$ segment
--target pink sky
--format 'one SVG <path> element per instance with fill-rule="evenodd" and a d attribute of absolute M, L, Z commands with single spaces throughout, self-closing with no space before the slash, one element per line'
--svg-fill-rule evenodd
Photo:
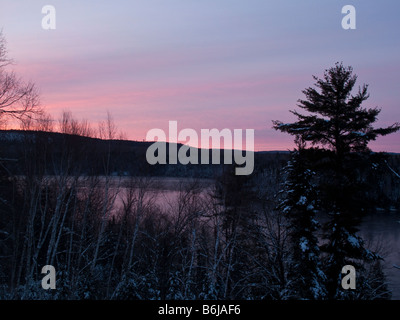
<path fill-rule="evenodd" d="M 131 140 L 143 140 L 150 129 L 159 128 L 167 130 L 169 120 L 178 120 L 178 129 L 192 128 L 199 132 L 203 129 L 254 129 L 256 150 L 285 150 L 293 148 L 292 137 L 271 129 L 272 120 L 295 121 L 288 110 L 295 108 L 298 99 L 303 98 L 301 90 L 313 85 L 312 75 L 321 76 L 324 70 L 339 61 L 352 66 L 359 77 L 358 84 L 368 83 L 371 96 L 364 107 L 382 107 L 377 126 L 386 126 L 400 120 L 399 96 L 400 50 L 399 38 L 400 23 L 397 16 L 400 6 L 397 1 L 386 1 L 389 10 L 383 15 L 377 2 L 368 0 L 357 4 L 357 30 L 346 31 L 341 28 L 341 13 L 342 1 L 326 4 L 319 1 L 243 1 L 231 0 L 190 2 L 181 0 L 118 1 L 114 2 L 98 1 L 93 5 L 76 1 L 53 1 L 57 14 L 57 30 L 42 30 L 41 25 L 43 2 L 37 0 L 16 2 L 9 0 L 2 2 L 0 16 L 1 26 L 8 42 L 10 56 L 17 62 L 13 69 L 22 77 L 34 81 L 40 89 L 43 105 L 56 120 L 63 110 L 71 111 L 77 119 L 85 118 L 94 124 L 105 119 L 107 111 L 111 113 L 118 127 Z M 400 152 L 400 132 L 378 140 L 370 145 L 374 151 Z"/>

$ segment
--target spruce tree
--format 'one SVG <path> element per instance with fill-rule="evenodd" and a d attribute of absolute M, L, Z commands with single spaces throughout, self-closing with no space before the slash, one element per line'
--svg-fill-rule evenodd
<path fill-rule="evenodd" d="M 291 260 L 289 264 L 289 268 L 288 277 L 290 281 L 290 294 L 293 299 L 324 299 L 326 295 L 325 283 L 326 277 L 321 269 L 320 260 L 320 251 L 318 245 L 318 240 L 315 233 L 319 225 L 315 218 L 318 205 L 318 198 L 317 191 L 314 186 L 313 177 L 315 173 L 310 169 L 309 164 L 305 155 L 306 150 L 300 148 L 292 152 L 291 157 L 284 170 L 285 176 L 285 181 L 281 193 L 281 201 L 278 206 L 278 210 L 289 220 L 289 232 L 291 247 Z"/>
<path fill-rule="evenodd" d="M 378 137 L 390 134 L 400 129 L 400 124 L 396 123 L 386 128 L 374 128 L 373 124 L 381 110 L 377 108 L 366 109 L 362 107 L 362 103 L 368 99 L 368 86 L 364 84 L 355 95 L 352 94 L 357 78 L 351 67 L 345 67 L 338 62 L 335 66 L 325 71 L 323 79 L 314 76 L 316 88 L 311 87 L 304 90 L 306 100 L 298 100 L 298 107 L 306 111 L 306 115 L 295 110 L 290 112 L 298 118 L 297 122 L 285 124 L 279 121 L 273 121 L 275 129 L 298 137 L 313 147 L 318 147 L 319 156 L 313 158 L 315 168 L 318 162 L 319 185 L 321 208 L 328 215 L 328 221 L 324 226 L 326 240 L 323 249 L 327 255 L 325 272 L 328 278 L 328 298 L 345 298 L 340 283 L 342 267 L 347 264 L 353 265 L 357 268 L 362 266 L 362 261 L 373 261 L 380 257 L 365 248 L 363 239 L 357 235 L 360 220 L 368 208 L 368 199 L 365 195 L 367 186 L 362 178 L 364 169 L 368 167 L 371 152 L 368 147 L 368 143 Z"/>
<path fill-rule="evenodd" d="M 273 121 L 275 129 L 300 137 L 306 142 L 311 142 L 312 145 L 318 145 L 325 146 L 329 149 L 334 151 L 339 159 L 343 157 L 346 153 L 353 151 L 364 151 L 368 150 L 367 145 L 371 140 L 375 140 L 378 136 L 382 136 L 390 134 L 400 129 L 400 124 L 396 123 L 386 128 L 373 128 L 372 124 L 376 121 L 381 109 L 375 108 L 366 109 L 361 107 L 362 103 L 369 98 L 368 89 L 368 85 L 364 85 L 360 87 L 356 95 L 352 95 L 352 91 L 357 79 L 357 75 L 353 75 L 353 71 L 352 67 L 344 67 L 341 63 L 337 63 L 334 67 L 325 71 L 323 79 L 313 76 L 316 81 L 315 86 L 321 90 L 310 87 L 302 91 L 306 95 L 306 100 L 298 100 L 298 106 L 310 114 L 302 114 L 294 110 L 290 111 L 298 118 L 297 122 L 285 124 L 279 121 Z"/>

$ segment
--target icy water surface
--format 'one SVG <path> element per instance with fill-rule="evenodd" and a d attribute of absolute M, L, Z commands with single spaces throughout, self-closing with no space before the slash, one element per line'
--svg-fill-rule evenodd
<path fill-rule="evenodd" d="M 362 225 L 360 227 L 360 235 L 367 241 L 369 240 L 382 247 L 382 254 L 385 260 L 383 261 L 384 271 L 387 277 L 389 284 L 389 288 L 392 292 L 392 299 L 400 300 L 400 269 L 393 266 L 400 267 L 400 212 L 393 210 L 385 211 L 381 210 L 364 218 Z"/>

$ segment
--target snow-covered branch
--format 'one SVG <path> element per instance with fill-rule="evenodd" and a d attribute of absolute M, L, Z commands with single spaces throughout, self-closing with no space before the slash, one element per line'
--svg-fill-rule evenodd
<path fill-rule="evenodd" d="M 400 178 L 400 174 L 396 172 L 393 168 L 392 169 L 386 160 L 385 161 L 385 162 L 387 166 L 392 173 L 394 173 L 395 176 L 399 178 Z"/>

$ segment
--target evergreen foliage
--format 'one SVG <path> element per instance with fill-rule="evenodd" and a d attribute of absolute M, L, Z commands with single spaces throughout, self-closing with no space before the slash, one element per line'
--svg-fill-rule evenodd
<path fill-rule="evenodd" d="M 285 180 L 283 188 L 281 191 L 282 199 L 277 208 L 281 212 L 286 216 L 289 222 L 289 231 L 291 250 L 291 261 L 289 267 L 289 277 L 291 279 L 290 291 L 295 299 L 322 299 L 326 297 L 326 292 L 325 287 L 326 277 L 321 269 L 320 258 L 320 251 L 318 245 L 318 240 L 316 234 L 319 224 L 315 219 L 315 215 L 319 206 L 318 193 L 314 185 L 313 178 L 315 174 L 309 167 L 306 156 L 304 156 L 305 150 L 300 148 L 292 152 L 291 158 L 284 170 L 285 176 Z"/>
<path fill-rule="evenodd" d="M 353 73 L 352 67 L 344 67 L 342 63 L 337 63 L 334 67 L 326 70 L 322 79 L 314 76 L 316 88 L 311 87 L 304 90 L 305 100 L 299 100 L 298 106 L 309 113 L 303 114 L 297 111 L 290 111 L 296 116 L 298 121 L 287 124 L 277 121 L 273 122 L 275 129 L 295 136 L 297 140 L 310 144 L 314 149 L 311 167 L 318 170 L 318 184 L 320 209 L 330 217 L 323 227 L 325 234 L 326 241 L 321 247 L 326 254 L 325 265 L 325 271 L 327 278 L 328 298 L 343 298 L 340 288 L 341 268 L 348 263 L 357 267 L 361 267 L 361 262 L 379 259 L 378 255 L 365 248 L 363 239 L 357 235 L 360 220 L 370 206 L 367 196 L 368 186 L 363 178 L 365 171 L 371 164 L 371 152 L 368 148 L 368 143 L 380 136 L 386 135 L 400 130 L 400 123 L 395 123 L 387 128 L 374 128 L 373 124 L 381 110 L 377 108 L 366 109 L 362 107 L 362 103 L 368 99 L 367 84 L 360 87 L 355 95 L 352 94 L 357 78 Z"/>

